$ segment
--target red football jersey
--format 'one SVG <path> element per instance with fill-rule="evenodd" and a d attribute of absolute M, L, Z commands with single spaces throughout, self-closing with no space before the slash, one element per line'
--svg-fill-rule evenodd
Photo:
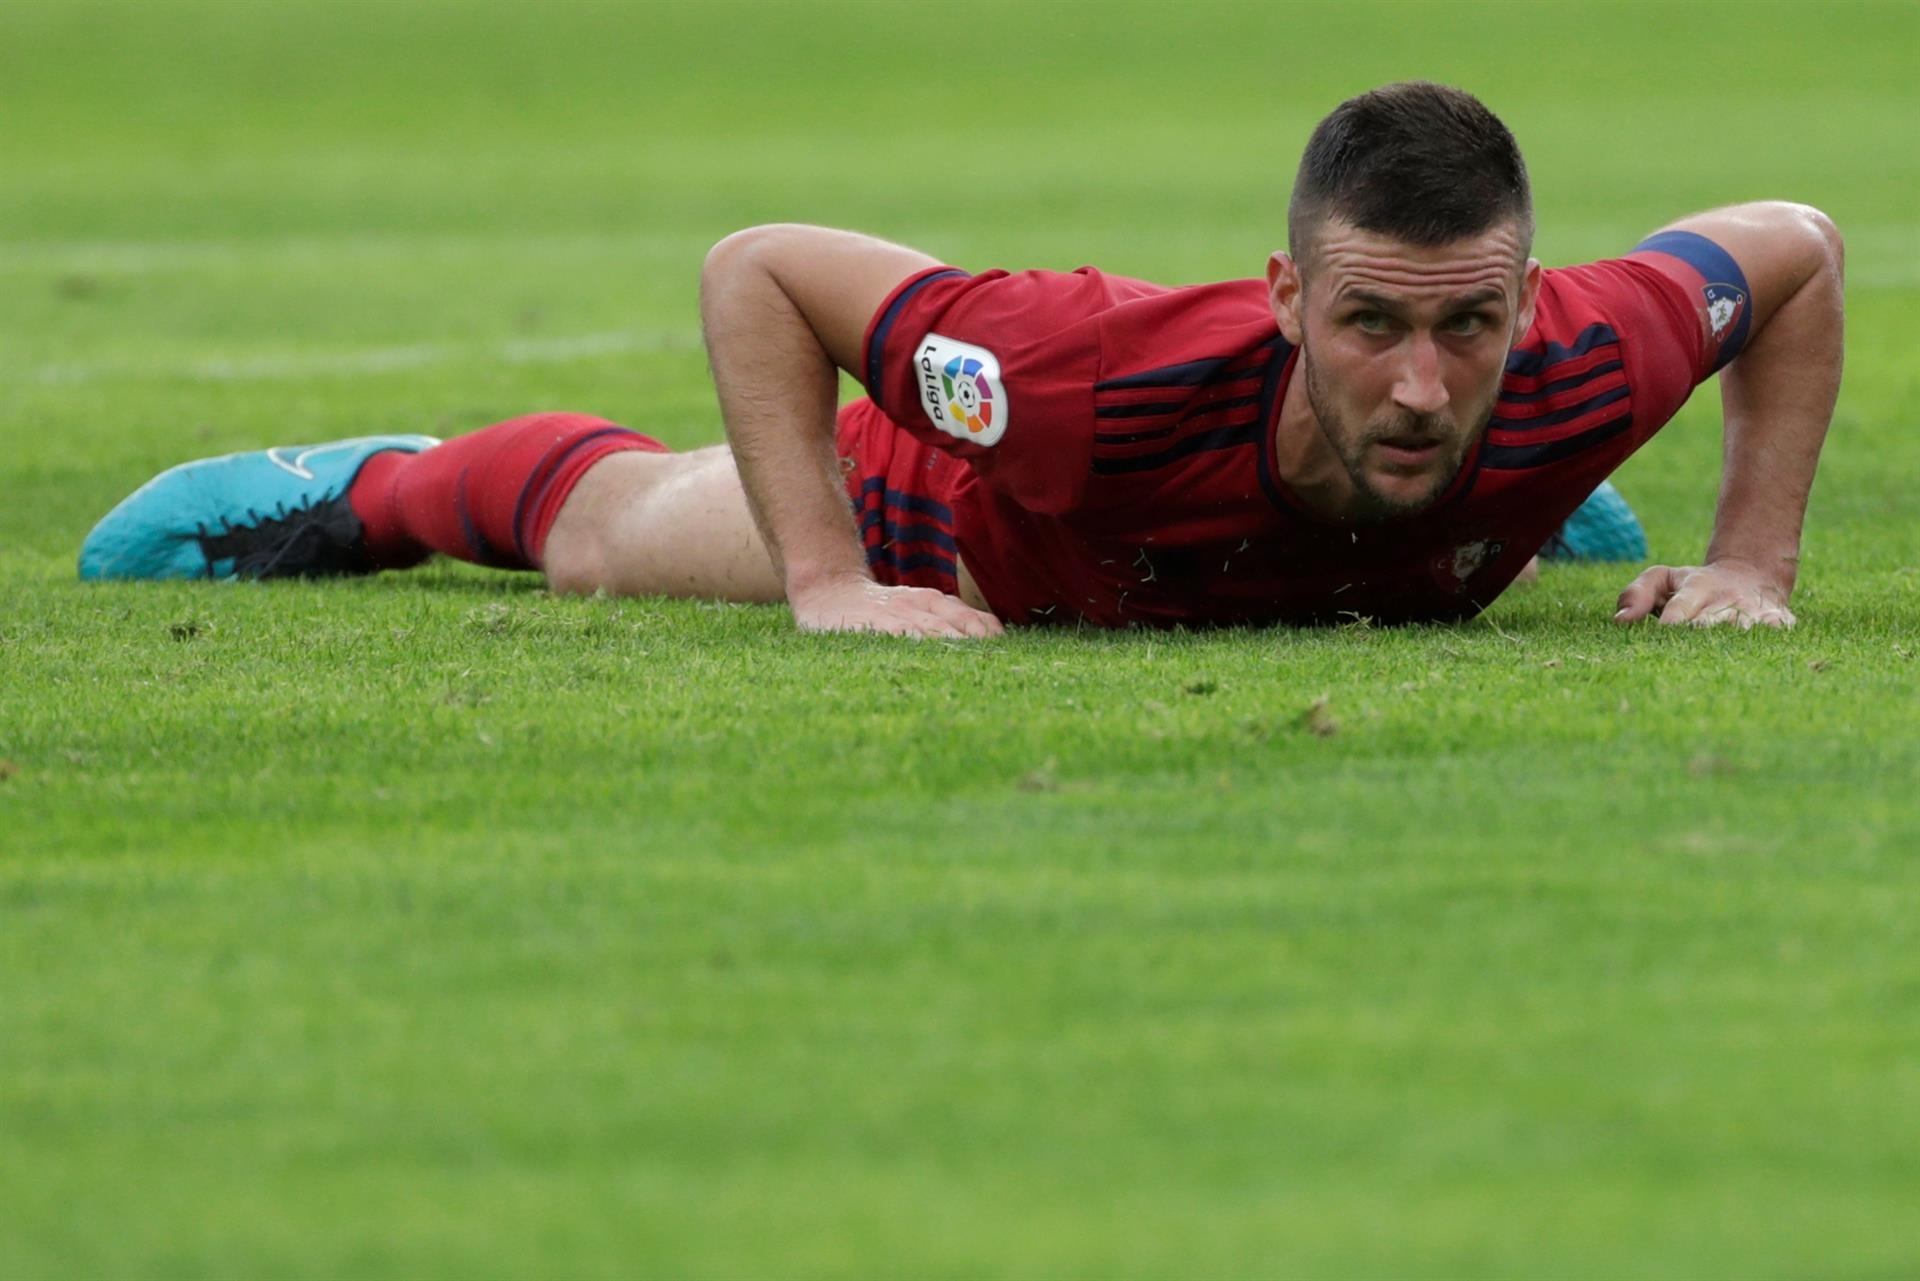
<path fill-rule="evenodd" d="M 1019 623 L 1087 621 L 1106 626 L 1464 618 L 1485 607 L 1608 474 L 1674 415 L 1695 386 L 1735 356 L 1747 335 L 1747 284 L 1729 254 L 1698 234 L 1673 232 L 1653 237 L 1624 258 L 1544 272 L 1533 326 L 1510 356 L 1493 417 L 1455 483 L 1434 507 L 1414 517 L 1371 525 L 1338 524 L 1307 512 L 1272 469 L 1274 430 L 1296 351 L 1280 337 L 1260 279 L 1172 289 L 1084 268 L 1073 273 L 929 270 L 904 281 L 877 311 L 865 338 L 863 380 L 875 404 L 900 430 L 969 464 L 938 471 L 960 556 L 998 616 Z"/>

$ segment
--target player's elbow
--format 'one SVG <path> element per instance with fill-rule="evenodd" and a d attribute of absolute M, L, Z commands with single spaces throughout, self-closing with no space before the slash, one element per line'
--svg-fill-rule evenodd
<path fill-rule="evenodd" d="M 748 272 L 761 268 L 768 228 L 756 226 L 734 232 L 713 245 L 705 257 L 701 272 L 701 290 L 703 297 L 711 297 Z"/>
<path fill-rule="evenodd" d="M 778 263 L 807 232 L 814 230 L 797 224 L 763 224 L 734 232 L 721 240 L 710 249 L 704 261 L 701 276 L 703 292 L 710 292 L 752 274 L 771 274 Z"/>
<path fill-rule="evenodd" d="M 1779 235 L 1797 248 L 1809 276 L 1825 273 L 1838 278 L 1843 274 L 1845 246 L 1842 234 L 1830 216 L 1815 206 L 1793 202 L 1771 202 L 1768 208 Z"/>
<path fill-rule="evenodd" d="M 1843 275 L 1844 269 L 1845 247 L 1844 239 L 1836 224 L 1825 212 L 1812 206 L 1798 206 L 1802 212 L 1803 221 L 1819 239 L 1823 248 L 1827 266 L 1836 276 Z"/>

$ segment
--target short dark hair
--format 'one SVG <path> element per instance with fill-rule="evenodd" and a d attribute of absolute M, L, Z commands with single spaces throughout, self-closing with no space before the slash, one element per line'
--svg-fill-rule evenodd
<path fill-rule="evenodd" d="M 1288 214 L 1289 250 L 1298 261 L 1310 253 L 1319 224 L 1335 216 L 1363 230 L 1428 248 L 1476 235 L 1508 219 L 1520 220 L 1524 254 L 1531 244 L 1533 220 L 1528 172 L 1515 139 L 1500 119 L 1474 96 L 1457 89 L 1420 80 L 1387 85 L 1347 100 L 1321 121 L 1308 141 L 1290 199 Z"/>

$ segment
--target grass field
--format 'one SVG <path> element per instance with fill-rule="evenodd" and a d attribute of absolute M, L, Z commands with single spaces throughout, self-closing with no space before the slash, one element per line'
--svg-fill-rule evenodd
<path fill-rule="evenodd" d="M 737 5 L 11 0 L 0 11 L 0 1276 L 1910 1276 L 1920 1271 L 1920 321 L 1920 6 L 1900 5 Z M 1606 619 L 1629 570 L 1558 570 L 1463 627 L 1195 634 L 1028 633 L 973 647 L 795 636 L 784 609 L 549 598 L 534 581 L 452 566 L 344 584 L 80 587 L 71 562 L 90 522 L 153 470 L 192 455 L 388 430 L 455 432 L 542 407 L 602 413 L 688 446 L 719 437 L 693 309 L 700 254 L 730 229 L 775 218 L 860 226 L 971 266 L 1101 266 L 1169 281 L 1252 274 L 1280 238 L 1290 171 L 1310 125 L 1345 94 L 1411 74 L 1466 84 L 1503 113 L 1530 153 L 1547 263 L 1612 254 L 1682 211 L 1768 195 L 1820 204 L 1849 237 L 1849 371 L 1813 504 L 1794 633 L 1616 630 Z M 1704 548 L 1718 472 L 1718 397 L 1706 391 L 1620 476 L 1662 560 L 1689 564 Z"/>

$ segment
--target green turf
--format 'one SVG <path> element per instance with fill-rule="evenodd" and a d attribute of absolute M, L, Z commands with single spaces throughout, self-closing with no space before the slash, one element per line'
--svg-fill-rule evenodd
<path fill-rule="evenodd" d="M 11 0 L 0 11 L 0 1277 L 51 1276 L 1913 1276 L 1920 1261 L 1920 403 L 1916 6 L 702 5 Z M 1253 273 L 1278 239 L 1291 164 L 1311 123 L 1344 94 L 1407 74 L 1466 83 L 1506 115 L 1530 153 L 1548 263 L 1611 253 L 1690 208 L 1769 195 L 1820 203 L 1850 237 L 1849 372 L 1812 512 L 1795 633 L 1620 631 L 1605 622 L 1622 571 L 1561 569 L 1464 627 L 1302 633 L 1027 634 L 975 647 L 794 636 L 784 610 L 548 598 L 534 581 L 451 567 L 336 585 L 79 587 L 70 565 L 89 522 L 155 469 L 193 454 L 386 430 L 458 431 L 538 407 L 596 411 L 690 445 L 718 437 L 692 305 L 702 250 L 734 227 L 778 217 L 859 225 L 971 265 L 1101 266 L 1174 281 Z M 1665 561 L 1698 556 L 1716 488 L 1718 400 L 1704 393 L 1620 477 Z"/>

